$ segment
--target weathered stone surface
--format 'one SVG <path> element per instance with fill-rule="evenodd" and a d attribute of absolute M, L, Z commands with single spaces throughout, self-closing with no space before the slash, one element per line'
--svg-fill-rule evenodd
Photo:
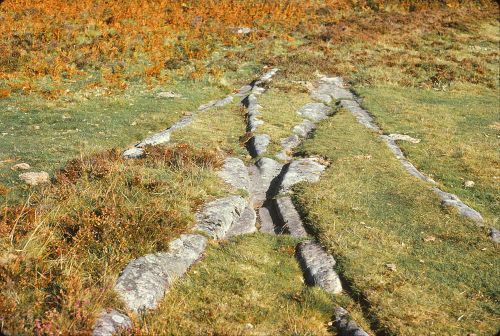
<path fill-rule="evenodd" d="M 339 336 L 369 336 L 369 334 L 367 333 L 350 317 L 348 311 L 341 307 L 336 307 L 334 311 L 335 321 L 335 326 L 339 332 Z"/>
<path fill-rule="evenodd" d="M 242 189 L 249 192 L 249 188 L 250 180 L 248 170 L 243 161 L 237 158 L 233 157 L 225 158 L 224 164 L 222 170 L 218 174 L 224 181 L 232 186 L 237 189 Z"/>
<path fill-rule="evenodd" d="M 37 185 L 49 183 L 50 179 L 49 174 L 46 172 L 42 171 L 40 172 L 31 172 L 23 173 L 19 175 L 19 178 L 28 185 L 33 186 L 37 186 Z"/>
<path fill-rule="evenodd" d="M 253 30 L 251 28 L 245 27 L 236 27 L 238 28 L 233 28 L 232 31 L 237 34 L 245 35 L 251 33 Z"/>
<path fill-rule="evenodd" d="M 372 117 L 366 110 L 362 109 L 356 101 L 352 100 L 341 100 L 341 106 L 347 109 L 355 116 L 359 123 L 360 123 L 366 127 L 375 131 L 380 131 L 380 129 L 375 123 Z"/>
<path fill-rule="evenodd" d="M 339 77 L 335 77 L 331 78 L 327 77 L 322 77 L 319 81 L 317 86 L 311 90 L 311 97 L 324 103 L 328 104 L 334 99 L 354 99 L 354 95 L 347 89 L 346 89 L 342 79 Z"/>
<path fill-rule="evenodd" d="M 170 141 L 171 132 L 170 128 L 160 132 L 152 135 L 153 136 L 148 137 L 142 141 L 136 146 L 138 147 L 144 147 L 148 145 L 156 145 L 160 144 L 167 143 Z"/>
<path fill-rule="evenodd" d="M 234 98 L 232 95 L 229 95 L 224 98 L 216 101 L 215 102 L 213 106 L 217 107 L 221 107 L 226 105 L 232 102 Z"/>
<path fill-rule="evenodd" d="M 191 234 L 189 235 L 183 235 L 170 243 L 170 250 L 166 252 L 151 254 L 141 257 L 130 262 L 119 277 L 115 286 L 115 290 L 126 305 L 127 309 L 137 312 L 155 308 L 172 282 L 177 278 L 183 275 L 194 262 L 199 259 L 206 246 L 207 239 L 201 235 Z"/>
<path fill-rule="evenodd" d="M 286 171 L 282 179 L 281 183 L 279 187 L 279 191 L 284 192 L 289 191 L 292 186 L 300 182 L 306 181 L 313 183 L 318 181 L 322 173 L 326 168 L 326 166 L 318 162 L 318 160 L 314 158 L 300 158 L 302 159 L 297 159 L 291 162 Z"/>
<path fill-rule="evenodd" d="M 206 204 L 196 215 L 196 219 L 197 223 L 195 229 L 204 232 L 214 239 L 223 239 L 228 231 L 235 221 L 239 218 L 246 207 L 247 203 L 241 196 L 230 196 L 216 200 Z"/>
<path fill-rule="evenodd" d="M 293 237 L 307 237 L 307 233 L 304 227 L 301 219 L 290 197 L 282 197 L 275 199 L 275 207 L 277 211 L 279 217 L 283 224 L 283 228 L 289 232 Z"/>
<path fill-rule="evenodd" d="M 31 169 L 31 166 L 29 164 L 25 163 L 19 163 L 12 166 L 11 169 L 15 171 L 22 170 L 27 170 Z"/>
<path fill-rule="evenodd" d="M 276 74 L 279 70 L 278 68 L 272 68 L 260 77 L 258 82 L 256 83 L 259 84 L 265 82 L 267 82 L 271 80 Z"/>
<path fill-rule="evenodd" d="M 297 257 L 303 269 L 305 276 L 307 282 L 312 285 L 316 285 L 323 289 L 329 293 L 336 294 L 342 292 L 342 286 L 339 278 L 334 269 L 336 263 L 333 257 L 324 251 L 324 249 L 315 241 L 310 240 L 299 243 L 297 250 Z"/>
<path fill-rule="evenodd" d="M 133 148 L 128 149 L 122 153 L 125 158 L 132 159 L 136 159 L 141 157 L 144 156 L 144 152 L 145 153 L 143 148 L 135 147 L 131 147 Z"/>
<path fill-rule="evenodd" d="M 128 329 L 132 328 L 132 322 L 128 316 L 119 312 L 115 310 L 110 310 L 112 311 L 102 313 L 94 325 L 92 336 L 112 336 L 117 333 Z"/>
<path fill-rule="evenodd" d="M 306 138 L 316 127 L 314 123 L 306 119 L 304 119 L 302 123 L 298 125 L 296 125 L 293 129 L 293 133 L 304 138 Z"/>
<path fill-rule="evenodd" d="M 442 201 L 442 206 L 450 206 L 455 208 L 461 216 L 468 218 L 474 222 L 478 225 L 483 225 L 483 219 L 480 213 L 463 203 L 456 195 L 442 191 L 438 188 L 434 187 L 431 189 L 439 196 Z"/>
<path fill-rule="evenodd" d="M 276 234 L 276 228 L 273 221 L 269 208 L 265 205 L 263 205 L 263 206 L 259 208 L 259 218 L 261 226 L 260 227 L 260 232 L 271 234 Z"/>
<path fill-rule="evenodd" d="M 300 108 L 297 112 L 300 115 L 314 122 L 318 122 L 325 119 L 333 112 L 332 108 L 322 103 L 308 103 Z"/>
<path fill-rule="evenodd" d="M 161 91 L 162 92 L 158 92 L 156 95 L 157 98 L 181 98 L 182 96 L 182 95 L 175 93 L 171 91 Z"/>
<path fill-rule="evenodd" d="M 256 231 L 256 214 L 255 210 L 251 207 L 247 206 L 241 215 L 233 224 L 227 232 L 226 237 L 228 238 L 244 234 L 252 233 Z"/>
<path fill-rule="evenodd" d="M 270 136 L 266 134 L 257 134 L 252 137 L 247 143 L 247 148 L 249 152 L 252 157 L 256 157 L 261 155 L 265 153 L 270 142 Z"/>
<path fill-rule="evenodd" d="M 395 133 L 393 134 L 389 134 L 388 137 L 395 141 L 405 141 L 410 142 L 416 144 L 420 143 L 421 141 L 420 139 L 414 138 L 408 135 L 404 134 L 399 134 Z"/>
<path fill-rule="evenodd" d="M 252 204 L 255 206 L 260 206 L 266 199 L 266 194 L 272 182 L 277 178 L 281 171 L 283 167 L 283 165 L 274 160 L 269 158 L 263 157 L 258 160 L 254 165 L 249 167 L 249 169 L 251 184 L 250 188 L 252 197 Z"/>
<path fill-rule="evenodd" d="M 282 150 L 275 156 L 278 158 L 285 161 L 290 160 L 292 159 L 291 152 L 293 149 L 300 145 L 301 140 L 300 139 L 297 134 L 292 134 L 292 135 L 286 138 L 281 140 Z"/>
<path fill-rule="evenodd" d="M 418 178 L 423 181 L 433 184 L 437 183 L 432 179 L 422 173 L 410 162 L 405 158 L 404 154 L 400 148 L 396 143 L 395 140 L 385 135 L 379 136 L 383 139 L 389 148 L 407 171 L 412 175 Z"/>
<path fill-rule="evenodd" d="M 500 230 L 499 230 L 495 228 L 490 228 L 490 238 L 496 243 L 500 243 Z"/>

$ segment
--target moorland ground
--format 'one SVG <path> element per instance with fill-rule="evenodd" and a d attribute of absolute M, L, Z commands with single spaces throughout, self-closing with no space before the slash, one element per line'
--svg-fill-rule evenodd
<path fill-rule="evenodd" d="M 486 226 L 480 228 L 440 205 L 435 195 L 420 181 L 407 174 L 376 135 L 363 127 L 345 110 L 332 103 L 336 115 L 320 123 L 315 134 L 296 150 L 297 155 L 318 155 L 331 163 L 318 184 L 300 184 L 293 197 L 311 232 L 335 257 L 347 292 L 330 301 L 323 292 L 303 285 L 301 272 L 293 257 L 294 238 L 259 234 L 211 244 L 202 262 L 194 266 L 190 276 L 173 287 L 159 308 L 146 316 L 137 316 L 135 334 L 275 334 L 320 335 L 334 332 L 328 327 L 334 303 L 345 306 L 365 329 L 377 334 L 494 335 L 500 327 L 500 263 L 498 246 L 489 239 L 487 228 L 498 227 L 499 196 L 498 4 L 490 2 L 401 1 L 212 1 L 94 2 L 41 1 L 36 3 L 6 0 L 0 4 L 0 199 L 0 308 L 2 334 L 88 334 L 102 308 L 124 307 L 111 289 L 119 273 L 132 258 L 168 248 L 168 242 L 191 228 L 196 210 L 204 203 L 231 192 L 216 175 L 227 154 L 251 161 L 244 148 L 245 114 L 238 101 L 200 115 L 189 126 L 176 133 L 171 144 L 149 149 L 146 158 L 127 161 L 120 156 L 122 148 L 166 127 L 208 101 L 223 96 L 255 78 L 266 67 L 278 67 L 280 71 L 258 103 L 262 106 L 263 131 L 271 136 L 270 153 L 274 153 L 292 126 L 301 120 L 295 111 L 310 100 L 306 82 L 314 82 L 318 73 L 342 76 L 349 83 L 385 133 L 404 133 L 421 140 L 419 144 L 399 143 L 405 154 L 415 166 L 483 215 Z M 27 161 L 34 171 L 48 171 L 53 180 L 48 186 L 26 187 L 10 167 Z M 235 34 L 237 27 L 252 27 L 250 34 Z M 168 99 L 161 93 L 174 92 L 177 96 Z M 388 270 L 386 264 L 396 264 L 396 270 Z"/>

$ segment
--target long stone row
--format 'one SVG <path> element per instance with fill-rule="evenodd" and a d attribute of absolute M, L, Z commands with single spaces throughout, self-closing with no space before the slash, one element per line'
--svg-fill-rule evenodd
<path fill-rule="evenodd" d="M 121 273 L 117 280 L 114 289 L 125 305 L 127 311 L 141 314 L 156 308 L 160 301 L 174 281 L 183 276 L 194 263 L 201 258 L 206 247 L 209 239 L 223 239 L 238 235 L 256 231 L 256 214 L 251 204 L 251 198 L 246 199 L 240 196 L 228 196 L 205 204 L 196 215 L 196 223 L 191 234 L 184 234 L 171 242 L 167 252 L 153 253 L 132 260 Z M 114 309 L 111 309 L 102 313 L 94 325 L 93 336 L 109 336 L 132 327 L 132 321 L 127 315 Z M 227 158 L 223 168 L 219 175 L 236 189 L 241 189 L 250 194 L 250 178 L 247 169 L 242 161 L 236 158 Z M 171 127 L 144 140 L 123 154 L 127 157 L 136 158 L 144 154 L 143 147 L 147 145 L 156 145 L 170 141 L 170 134 L 175 130 L 183 127 L 191 123 L 195 115 L 184 118 Z M 242 95 L 252 91 L 262 92 L 261 88 L 256 86 L 268 82 L 277 71 L 274 69 L 267 72 L 257 80 L 248 85 L 241 88 L 236 95 Z M 230 96 L 223 99 L 203 105 L 198 111 L 204 111 L 215 106 L 221 106 L 230 102 L 234 97 Z"/>
<path fill-rule="evenodd" d="M 292 186 L 303 181 L 312 182 L 317 182 L 326 166 L 319 158 L 293 158 L 292 152 L 316 127 L 317 123 L 329 117 L 333 112 L 332 108 L 322 102 L 313 102 L 305 105 L 296 112 L 304 118 L 301 123 L 293 127 L 291 136 L 281 140 L 282 149 L 276 154 L 277 158 L 288 163 L 282 164 L 270 158 L 264 157 L 258 158 L 255 164 L 248 167 L 250 174 L 250 189 L 254 207 L 258 210 L 261 232 L 273 234 L 281 234 L 286 233 L 299 238 L 307 238 L 308 235 L 301 218 L 290 196 Z M 332 295 L 342 292 L 342 285 L 339 277 L 334 269 L 336 264 L 335 260 L 317 241 L 310 239 L 297 244 L 296 256 L 303 270 L 306 282 L 311 285 L 316 285 Z M 263 121 L 258 118 L 260 107 L 257 102 L 257 97 L 253 95 L 245 98 L 242 103 L 247 109 L 247 132 L 256 132 Z M 338 307 L 335 311 L 336 327 L 344 335 L 368 335 L 353 322 L 343 322 L 348 315 L 345 309 Z M 266 134 L 252 135 L 247 147 L 248 151 L 254 158 L 264 154 L 270 141 L 270 137 Z M 311 94 L 314 100 L 318 98 L 313 94 L 318 90 L 327 95 L 332 94 L 331 87 L 324 87 L 321 82 L 319 88 Z M 338 316 L 337 311 L 346 312 L 342 317 Z M 355 325 L 356 333 L 351 333 Z M 242 171 L 241 165 L 237 170 Z M 236 172 L 232 176 L 239 176 Z"/>
<path fill-rule="evenodd" d="M 360 102 L 360 98 L 354 95 L 348 88 L 340 77 L 322 77 L 320 80 L 322 83 L 319 88 L 313 91 L 313 95 L 323 102 L 329 103 L 335 100 L 340 102 L 340 105 L 348 110 L 355 116 L 359 123 L 370 129 L 379 133 L 381 138 L 386 144 L 408 173 L 421 180 L 432 185 L 431 190 L 435 192 L 440 199 L 443 206 L 449 206 L 455 208 L 460 215 L 471 220 L 479 226 L 483 226 L 484 219 L 479 212 L 467 205 L 455 195 L 444 191 L 440 189 L 435 181 L 417 169 L 405 156 L 403 152 L 396 142 L 397 140 L 409 141 L 416 144 L 420 141 L 406 135 L 396 134 L 385 135 L 375 121 L 370 113 L 361 107 Z M 495 242 L 495 230 L 491 228 L 490 235 Z"/>

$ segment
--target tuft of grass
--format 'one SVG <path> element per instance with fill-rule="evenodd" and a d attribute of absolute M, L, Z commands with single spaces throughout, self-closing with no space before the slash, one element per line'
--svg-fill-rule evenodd
<path fill-rule="evenodd" d="M 124 161 L 119 151 L 113 150 L 69 162 L 56 176 L 55 183 L 32 194 L 25 204 L 4 207 L 0 214 L 0 300 L 1 332 L 9 334 L 89 333 L 96 317 L 104 307 L 121 307 L 112 290 L 117 276 L 130 260 L 142 255 L 168 249 L 169 241 L 192 227 L 196 210 L 208 200 L 224 192 L 224 187 L 214 171 L 222 165 L 223 160 L 219 153 L 206 150 L 201 151 L 186 145 L 179 145 L 172 147 L 148 148 L 146 158 L 135 161 Z"/>
<path fill-rule="evenodd" d="M 212 244 L 208 249 L 203 260 L 196 264 L 185 278 L 178 281 L 165 297 L 159 308 L 141 320 L 141 330 L 143 334 L 152 335 L 162 334 L 183 335 L 278 335 L 331 335 L 328 330 L 328 323 L 331 319 L 333 308 L 332 298 L 318 288 L 308 288 L 304 286 L 302 273 L 294 257 L 296 240 L 286 236 L 273 236 L 256 233 Z"/>
<path fill-rule="evenodd" d="M 336 116 L 322 123 L 312 139 L 307 140 L 303 146 L 304 152 L 326 157 L 333 163 L 317 184 L 298 186 L 296 200 L 313 231 L 337 259 L 343 276 L 350 285 L 354 296 L 365 306 L 371 320 L 376 321 L 379 331 L 391 334 L 406 335 L 426 334 L 430 331 L 440 334 L 460 334 L 473 333 L 488 335 L 495 333 L 499 326 L 500 268 L 499 247 L 489 239 L 487 229 L 480 228 L 447 209 L 441 208 L 438 197 L 422 182 L 406 172 L 378 136 L 359 125 L 349 112 L 341 109 Z M 395 264 L 392 270 L 387 264 Z"/>

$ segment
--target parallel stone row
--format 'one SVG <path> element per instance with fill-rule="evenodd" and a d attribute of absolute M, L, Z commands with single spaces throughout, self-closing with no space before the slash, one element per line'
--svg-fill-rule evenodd
<path fill-rule="evenodd" d="M 131 261 L 119 276 L 114 288 L 118 295 L 124 303 L 127 310 L 137 313 L 143 313 L 156 307 L 174 281 L 184 275 L 187 271 L 202 255 L 207 245 L 208 240 L 207 236 L 212 239 L 222 239 L 256 231 L 256 214 L 248 200 L 240 196 L 229 196 L 207 203 L 196 215 L 196 223 L 191 234 L 184 234 L 170 243 L 168 252 L 155 253 L 146 255 Z M 124 329 L 132 328 L 132 320 L 125 314 L 112 309 L 101 314 L 94 326 L 93 335 L 100 336 L 110 336 Z M 229 182 L 237 189 L 242 189 L 250 193 L 250 181 L 247 169 L 241 160 L 234 158 L 227 158 L 223 169 L 220 175 L 223 179 Z M 143 155 L 143 148 L 147 145 L 156 145 L 170 141 L 170 132 L 188 125 L 196 115 L 192 115 L 188 118 L 183 118 L 170 128 L 144 140 L 125 153 L 125 157 L 138 157 Z M 276 71 L 272 70 L 253 83 L 240 89 L 237 95 L 241 95 L 253 91 L 256 85 L 269 81 Z M 198 111 L 203 111 L 215 106 L 221 106 L 230 102 L 233 98 L 229 96 L 221 100 L 211 102 L 200 107 Z"/>
<path fill-rule="evenodd" d="M 355 116 L 359 123 L 370 129 L 379 133 L 381 138 L 387 145 L 408 173 L 421 180 L 432 185 L 431 190 L 435 192 L 440 199 L 443 206 L 449 206 L 455 208 L 460 215 L 471 220 L 479 226 L 483 226 L 483 218 L 479 212 L 467 205 L 455 195 L 441 190 L 435 181 L 418 170 L 405 156 L 401 149 L 396 142 L 397 140 L 409 141 L 416 144 L 420 141 L 406 135 L 397 134 L 383 135 L 381 129 L 375 122 L 371 114 L 360 106 L 360 98 L 354 95 L 344 84 L 342 78 L 336 77 L 332 78 L 322 77 L 320 89 L 316 90 L 313 94 L 322 101 L 329 103 L 335 100 L 339 101 L 341 106 L 347 109 Z M 500 242 L 498 231 L 493 227 L 490 231 L 490 236 L 496 243 Z"/>

